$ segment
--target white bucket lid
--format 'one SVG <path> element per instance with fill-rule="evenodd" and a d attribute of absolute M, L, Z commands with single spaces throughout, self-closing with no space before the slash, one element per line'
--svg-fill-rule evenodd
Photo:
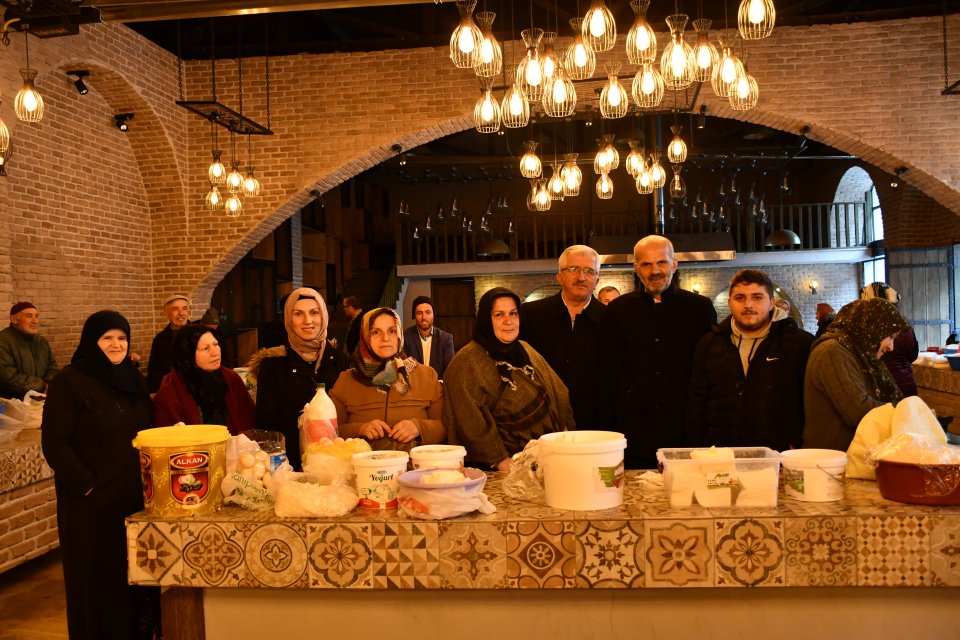
<path fill-rule="evenodd" d="M 841 467 L 847 465 L 847 455 L 844 451 L 824 449 L 795 449 L 781 452 L 783 464 L 788 467 L 793 468 Z"/>
<path fill-rule="evenodd" d="M 606 431 L 563 431 L 545 434 L 539 438 L 540 446 L 544 453 L 584 454 L 605 453 L 625 449 L 627 445 L 626 439 L 622 433 Z"/>
<path fill-rule="evenodd" d="M 458 445 L 433 444 L 431 445 L 421 445 L 411 449 L 410 455 L 416 458 L 422 458 L 429 459 L 440 458 L 463 457 L 467 454 L 465 447 Z"/>
<path fill-rule="evenodd" d="M 354 465 L 361 466 L 370 466 L 374 467 L 385 466 L 393 466 L 406 465 L 409 459 L 409 455 L 405 452 L 401 451 L 379 451 L 369 451 L 357 453 L 352 456 L 352 461 Z"/>

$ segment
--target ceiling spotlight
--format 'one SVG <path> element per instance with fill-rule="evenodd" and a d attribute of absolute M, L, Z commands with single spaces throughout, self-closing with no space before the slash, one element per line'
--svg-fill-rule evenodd
<path fill-rule="evenodd" d="M 899 178 L 907 172 L 909 168 L 901 166 L 894 170 L 896 177 L 895 179 L 891 181 L 890 185 L 893 189 L 899 187 Z"/>
<path fill-rule="evenodd" d="M 75 77 L 74 85 L 80 95 L 85 95 L 90 91 L 84 82 L 84 78 L 89 76 L 89 71 L 83 70 L 74 70 L 66 72 L 66 75 Z"/>
<path fill-rule="evenodd" d="M 114 122 L 116 127 L 122 132 L 128 132 L 129 128 L 128 121 L 134 118 L 134 113 L 122 113 L 114 116 Z"/>

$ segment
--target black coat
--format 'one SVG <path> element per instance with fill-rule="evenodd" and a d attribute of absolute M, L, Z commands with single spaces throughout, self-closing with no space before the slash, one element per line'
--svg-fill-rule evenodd
<path fill-rule="evenodd" d="M 267 357 L 260 363 L 257 375 L 256 428 L 278 431 L 284 435 L 287 456 L 294 469 L 299 471 L 302 467 L 299 439 L 298 418 L 300 414 L 316 393 L 318 384 L 323 383 L 328 393 L 333 387 L 340 373 L 351 367 L 349 358 L 337 349 L 328 341 L 324 349 L 321 365 L 315 374 L 313 363 L 307 363 L 298 354 L 288 347 L 285 356 Z"/>
<path fill-rule="evenodd" d="M 624 433 L 627 439 L 625 462 L 627 468 L 655 468 L 657 448 L 683 447 L 687 395 L 694 348 L 698 340 L 716 321 L 716 314 L 710 299 L 674 286 L 662 294 L 662 302 L 658 303 L 642 289 L 620 296 L 609 303 L 603 325 L 603 347 L 605 390 L 604 409 L 609 412 L 607 422 L 610 428 Z"/>
<path fill-rule="evenodd" d="M 695 350 L 687 417 L 687 446 L 766 446 L 778 451 L 801 447 L 804 422 L 804 376 L 813 336 L 783 321 L 772 322 L 768 336 L 757 346 L 745 377 L 739 351 L 731 339 L 731 320 L 730 316 L 700 339 Z"/>
<path fill-rule="evenodd" d="M 44 456 L 55 474 L 58 525 L 66 593 L 68 630 L 71 638 L 137 638 L 140 620 L 147 615 L 143 608 L 144 590 L 127 584 L 127 550 L 124 518 L 142 509 L 143 503 L 138 453 L 131 444 L 138 431 L 152 425 L 152 407 L 144 380 L 137 398 L 125 395 L 72 367 L 68 367 L 51 381 L 43 412 L 41 438 Z"/>
<path fill-rule="evenodd" d="M 170 324 L 169 324 L 155 336 L 152 342 L 147 371 L 147 385 L 150 393 L 156 393 L 159 389 L 163 379 L 171 371 L 171 356 L 172 344 L 175 334 Z"/>
<path fill-rule="evenodd" d="M 602 427 L 602 414 L 598 400 L 601 396 L 603 385 L 602 375 L 601 326 L 606 307 L 594 297 L 578 317 L 572 328 L 570 316 L 559 292 L 553 296 L 521 305 L 520 337 L 540 353 L 568 388 L 575 421 L 578 429 L 596 429 Z"/>

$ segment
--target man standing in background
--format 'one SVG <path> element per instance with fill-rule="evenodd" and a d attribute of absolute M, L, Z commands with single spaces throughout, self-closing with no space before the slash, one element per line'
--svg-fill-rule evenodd
<path fill-rule="evenodd" d="M 445 369 L 455 355 L 453 335 L 434 326 L 435 317 L 432 299 L 426 296 L 418 296 L 412 303 L 412 314 L 416 324 L 404 331 L 404 346 L 408 356 L 412 357 L 422 364 L 429 366 L 437 372 L 438 378 L 442 379 Z"/>
<path fill-rule="evenodd" d="M 36 306 L 29 302 L 18 302 L 12 306 L 10 314 L 10 325 L 0 332 L 0 397 L 21 399 L 30 391 L 46 393 L 47 383 L 60 371 L 47 339 L 39 335 L 40 313 Z"/>
<path fill-rule="evenodd" d="M 190 303 L 186 295 L 176 294 L 169 297 L 164 303 L 164 313 L 168 320 L 168 325 L 155 336 L 152 343 L 148 365 L 147 384 L 151 394 L 157 392 L 163 379 L 170 370 L 171 366 L 171 360 L 170 353 L 175 333 L 189 322 L 190 308 Z"/>

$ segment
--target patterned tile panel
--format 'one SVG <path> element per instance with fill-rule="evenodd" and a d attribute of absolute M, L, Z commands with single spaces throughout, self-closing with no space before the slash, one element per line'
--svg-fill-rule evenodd
<path fill-rule="evenodd" d="M 440 587 L 438 533 L 438 524 L 433 522 L 416 521 L 410 522 L 401 521 L 397 522 L 374 523 L 371 528 L 371 548 L 373 552 L 373 587 L 383 589 L 435 589 Z"/>
<path fill-rule="evenodd" d="M 783 586 L 785 582 L 785 570 L 783 536 L 783 520 L 778 518 L 750 518 L 741 520 L 716 520 L 714 525 L 716 548 L 716 586 Z"/>
<path fill-rule="evenodd" d="M 934 516 L 928 519 L 930 534 L 930 558 L 931 584 L 938 586 L 960 586 L 960 516 Z"/>
<path fill-rule="evenodd" d="M 275 588 L 306 588 L 308 584 L 306 532 L 308 526 L 304 523 L 277 523 L 255 526 L 245 532 L 244 556 L 249 578 L 245 586 L 259 586 Z"/>
<path fill-rule="evenodd" d="M 132 559 L 129 565 L 130 582 L 163 586 L 179 585 L 182 568 L 180 525 L 178 523 L 150 522 L 141 528 L 131 524 L 127 526 L 128 556 Z"/>
<path fill-rule="evenodd" d="M 241 527 L 231 524 L 192 522 L 181 527 L 182 553 L 184 565 L 182 576 L 182 585 L 200 587 L 238 587 L 247 575 L 244 560 L 245 545 L 243 543 Z"/>
<path fill-rule="evenodd" d="M 31 485 L 44 479 L 52 477 L 53 473 L 43 456 L 40 443 L 40 431 L 36 429 L 28 429 L 20 432 L 13 441 L 0 444 L 0 493 Z"/>
<path fill-rule="evenodd" d="M 587 522 L 578 522 L 576 538 L 577 576 L 577 586 L 581 588 L 631 588 L 642 587 L 644 582 L 643 529 L 639 522 L 629 522 L 618 520 L 592 520 Z"/>
<path fill-rule="evenodd" d="M 784 535 L 784 547 L 786 554 L 786 586 L 855 586 L 857 578 L 857 544 L 856 519 L 851 517 L 789 518 L 785 520 Z"/>
<path fill-rule="evenodd" d="M 507 560 L 506 555 L 506 526 L 502 523 L 455 522 L 440 522 L 439 527 L 440 579 L 442 587 L 461 589 L 485 589 L 506 587 Z"/>
<path fill-rule="evenodd" d="M 646 587 L 714 586 L 714 542 L 713 521 L 708 519 L 650 521 L 644 524 Z"/>
<path fill-rule="evenodd" d="M 509 588 L 567 588 L 576 586 L 577 578 L 576 544 L 575 540 L 576 524 L 571 521 L 522 521 L 518 522 L 507 522 L 505 528 L 507 568 L 507 584 Z"/>
<path fill-rule="evenodd" d="M 923 586 L 930 582 L 929 534 L 926 530 L 926 516 L 875 516 L 858 518 L 858 544 L 859 570 L 858 585 L 863 586 Z"/>
<path fill-rule="evenodd" d="M 320 524 L 308 523 L 307 529 L 310 588 L 373 588 L 373 555 L 370 545 L 372 525 L 334 524 Z"/>

